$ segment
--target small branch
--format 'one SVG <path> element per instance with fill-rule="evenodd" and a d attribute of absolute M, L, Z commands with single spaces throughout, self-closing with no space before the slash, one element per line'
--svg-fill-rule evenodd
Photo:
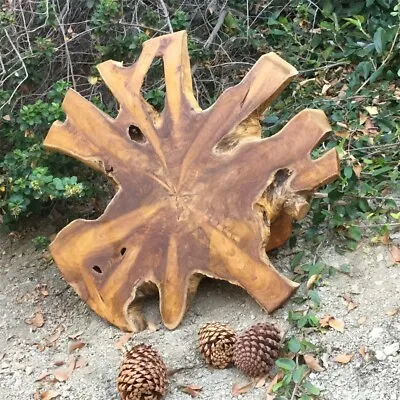
<path fill-rule="evenodd" d="M 322 70 L 326 70 L 332 68 L 333 68 L 344 65 L 348 65 L 351 63 L 347 61 L 342 61 L 344 62 L 339 62 L 323 66 L 305 70 L 300 70 L 299 73 L 300 74 L 317 71 Z"/>
<path fill-rule="evenodd" d="M 350 195 L 348 194 L 343 197 L 348 197 L 360 199 L 380 200 L 387 200 L 400 201 L 400 197 L 398 198 L 394 197 L 374 196 L 368 196 Z M 318 192 L 317 192 L 313 194 L 313 197 L 318 198 L 328 198 L 328 193 Z"/>
<path fill-rule="evenodd" d="M 25 77 L 21 80 L 15 88 L 14 90 L 7 101 L 0 107 L 1 111 L 6 105 L 10 103 L 15 94 L 19 88 L 25 81 L 28 77 L 29 75 L 25 64 L 21 55 L 11 39 L 9 35 L 7 30 L 4 28 L 4 30 L 5 34 L 13 49 L 17 55 L 18 59 L 20 60 L 22 64 L 22 68 L 23 68 L 25 73 Z"/>
<path fill-rule="evenodd" d="M 72 61 L 68 45 L 68 41 L 63 23 L 64 16 L 65 16 L 69 9 L 69 2 L 68 0 L 64 8 L 65 9 L 66 9 L 65 13 L 61 12 L 62 18 L 61 16 L 61 20 L 60 20 L 58 15 L 56 14 L 55 16 L 61 31 L 62 32 L 63 40 L 65 44 L 65 53 L 68 61 L 69 69 L 71 73 L 71 77 L 73 88 L 75 91 L 76 89 L 76 83 L 74 74 Z"/>
<path fill-rule="evenodd" d="M 161 29 L 157 29 L 153 27 L 147 26 L 142 24 L 119 21 L 118 23 L 123 26 L 130 26 L 153 31 L 158 33 L 165 34 L 169 33 L 170 32 Z"/>
<path fill-rule="evenodd" d="M 362 150 L 368 150 L 375 149 L 396 147 L 396 148 L 400 145 L 397 143 L 391 143 L 393 144 L 388 144 L 380 145 L 370 146 L 355 148 L 349 150 L 347 151 L 352 152 Z"/>
<path fill-rule="evenodd" d="M 202 49 L 208 49 L 214 41 L 218 33 L 222 26 L 225 19 L 225 17 L 227 13 L 227 9 L 223 8 L 220 12 L 217 22 L 208 38 L 204 44 Z M 195 73 L 199 65 L 197 62 L 193 67 L 192 70 L 192 75 Z"/>
<path fill-rule="evenodd" d="M 299 385 L 300 384 L 296 383 L 292 393 L 291 399 L 289 400 L 294 400 L 297 393 L 297 392 Z"/>
<path fill-rule="evenodd" d="M 294 400 L 298 390 L 299 384 L 300 383 L 296 383 L 293 390 L 291 397 L 291 399 L 289 400 Z M 298 367 L 298 353 L 296 356 L 296 367 Z"/>
<path fill-rule="evenodd" d="M 24 10 L 22 4 L 22 0 L 19 0 L 20 11 L 21 13 L 23 24 L 27 40 L 28 45 L 30 52 L 31 53 L 32 53 L 32 49 L 30 40 L 29 33 L 27 27 Z"/>
<path fill-rule="evenodd" d="M 165 18 L 166 18 L 169 29 L 172 34 L 173 32 L 173 30 L 169 15 L 169 13 L 165 3 L 164 0 L 159 0 L 164 13 Z"/>
<path fill-rule="evenodd" d="M 227 9 L 222 9 L 219 15 L 217 22 L 212 31 L 210 35 L 205 43 L 203 47 L 204 49 L 208 49 L 215 39 L 219 31 L 223 24 L 225 17 L 227 13 Z"/>
<path fill-rule="evenodd" d="M 379 68 L 383 68 L 392 57 L 393 55 L 393 51 L 400 33 L 400 25 L 399 25 L 394 38 L 391 45 L 389 52 L 385 58 L 382 62 Z M 358 89 L 355 93 L 356 94 L 357 94 L 370 82 L 371 78 L 374 75 L 370 75 Z"/>

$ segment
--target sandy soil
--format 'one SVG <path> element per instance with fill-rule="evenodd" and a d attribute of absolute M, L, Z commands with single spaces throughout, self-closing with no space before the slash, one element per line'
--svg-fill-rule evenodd
<path fill-rule="evenodd" d="M 54 230 L 50 226 L 20 237 L 0 235 L 0 400 L 16 400 L 34 399 L 35 394 L 53 390 L 59 393 L 58 399 L 105 400 L 118 399 L 115 381 L 123 351 L 114 346 L 123 334 L 117 329 L 110 326 L 91 311 L 65 282 L 54 264 L 46 260 L 43 253 L 34 250 L 30 239 L 39 234 L 51 234 Z M 400 400 L 400 315 L 389 316 L 386 312 L 400 307 L 400 266 L 394 264 L 386 247 L 372 247 L 363 243 L 356 252 L 340 255 L 330 246 L 321 247 L 319 251 L 324 262 L 336 268 L 345 263 L 350 265 L 350 274 L 338 273 L 326 281 L 319 291 L 322 303 L 317 316 L 332 315 L 345 321 L 344 334 L 331 329 L 325 334 L 311 333 L 309 339 L 320 346 L 321 363 L 326 367 L 323 372 L 310 374 L 311 381 L 322 389 L 322 398 L 328 400 Z M 269 317 L 242 289 L 220 282 L 208 280 L 202 283 L 196 297 L 181 326 L 172 332 L 167 330 L 161 325 L 156 298 L 151 300 L 145 306 L 147 318 L 157 327 L 156 331 L 147 330 L 133 336 L 126 346 L 142 342 L 154 345 L 159 351 L 170 369 L 181 369 L 171 377 L 167 399 L 183 400 L 191 398 L 180 389 L 184 385 L 192 384 L 203 387 L 198 399 L 231 399 L 232 384 L 245 384 L 248 380 L 233 368 L 220 371 L 210 370 L 203 365 L 196 351 L 196 333 L 203 323 L 214 320 L 225 322 L 240 330 L 256 322 L 271 321 L 288 330 L 287 316 L 289 308 L 297 306 L 290 303 Z M 284 247 L 273 260 L 276 266 L 288 275 L 288 265 L 294 251 Z M 260 387 L 236 398 L 244 399 L 266 399 L 266 387 Z M 36 329 L 25 322 L 37 312 L 43 313 L 44 325 Z M 347 353 L 355 355 L 348 364 L 343 365 L 334 361 L 336 355 Z M 69 347 L 78 332 L 77 341 L 85 342 L 85 346 L 70 353 Z M 343 299 L 347 293 L 358 307 L 349 312 Z M 371 357 L 366 362 L 359 352 L 363 345 Z M 74 361 L 78 366 L 68 377 L 64 372 Z M 67 377 L 65 382 L 54 382 L 55 371 L 59 378 Z M 46 378 L 37 380 L 49 372 Z"/>

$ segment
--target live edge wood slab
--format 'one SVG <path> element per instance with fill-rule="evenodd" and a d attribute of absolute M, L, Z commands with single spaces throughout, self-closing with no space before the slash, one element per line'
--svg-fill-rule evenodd
<path fill-rule="evenodd" d="M 273 52 L 262 56 L 239 84 L 226 90 L 210 108 L 202 110 L 194 98 L 186 32 L 182 31 L 148 40 L 137 62 L 128 68 L 118 62 L 107 61 L 97 66 L 102 78 L 120 104 L 120 110 L 116 119 L 110 118 L 73 90 L 69 90 L 62 104 L 68 119 L 63 123 L 56 121 L 43 142 L 47 149 L 67 154 L 102 172 L 114 181 L 117 191 L 102 216 L 95 220 L 75 220 L 60 232 L 51 245 L 51 252 L 64 277 L 95 312 L 122 330 L 133 331 L 142 328 L 143 319 L 136 305 L 143 295 L 155 289 L 159 291 L 161 316 L 167 328 L 173 329 L 181 322 L 188 303 L 203 276 L 224 280 L 242 287 L 268 312 L 275 310 L 296 290 L 297 284 L 278 273 L 267 258 L 266 251 L 283 244 L 291 233 L 292 220 L 304 217 L 308 210 L 307 200 L 314 189 L 335 179 L 338 175 L 338 161 L 336 151 L 331 149 L 318 159 L 312 161 L 310 153 L 331 129 L 323 111 L 307 109 L 296 115 L 278 134 L 262 140 L 259 120 L 265 110 L 297 74 L 297 70 Z M 145 101 L 141 93 L 142 82 L 155 57 L 163 57 L 166 88 L 165 107 L 161 115 Z M 145 141 L 137 141 L 128 134 L 133 130 L 143 133 Z"/>

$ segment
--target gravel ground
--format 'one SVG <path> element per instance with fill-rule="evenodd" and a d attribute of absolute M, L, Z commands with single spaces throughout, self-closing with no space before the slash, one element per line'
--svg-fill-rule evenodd
<path fill-rule="evenodd" d="M 31 240 L 35 235 L 52 233 L 52 227 L 19 237 L 0 235 L 0 308 L 2 312 L 0 320 L 0 400 L 41 399 L 39 394 L 52 389 L 59 394 L 58 399 L 103 400 L 118 399 L 115 381 L 123 350 L 116 349 L 116 343 L 123 335 L 119 330 L 109 325 L 93 313 L 63 280 L 54 264 L 45 260 L 46 255 L 33 249 Z M 400 265 L 394 265 L 387 247 L 372 247 L 363 243 L 356 252 L 340 255 L 329 246 L 320 249 L 323 261 L 334 267 L 349 263 L 350 274 L 338 273 L 318 289 L 322 302 L 318 316 L 331 315 L 345 320 L 344 334 L 331 329 L 325 334 L 312 333 L 310 340 L 322 347 L 321 363 L 325 368 L 324 372 L 310 374 L 311 381 L 322 389 L 322 398 L 328 400 L 400 400 L 400 315 L 389 316 L 385 312 L 400 307 Z M 203 323 L 215 320 L 225 322 L 240 330 L 256 322 L 271 321 L 288 330 L 287 310 L 295 305 L 289 303 L 270 317 L 241 289 L 222 282 L 206 280 L 200 286 L 198 293 L 181 326 L 171 332 L 161 326 L 156 299 L 150 299 L 145 306 L 146 316 L 158 330 L 147 330 L 132 336 L 127 346 L 143 342 L 154 345 L 162 355 L 169 369 L 180 369 L 171 378 L 167 399 L 190 399 L 189 395 L 182 392 L 181 387 L 190 384 L 203 387 L 197 399 L 231 399 L 232 384 L 246 384 L 246 378 L 234 369 L 216 371 L 205 368 L 196 351 L 196 332 Z M 292 251 L 284 247 L 272 261 L 286 274 Z M 257 400 L 266 399 L 266 387 L 260 387 L 236 398 Z M 25 322 L 37 312 L 44 314 L 44 325 L 37 329 Z M 336 355 L 347 353 L 355 355 L 348 364 L 340 364 L 334 361 Z M 343 299 L 347 293 L 358 307 L 349 312 Z M 70 344 L 75 341 L 85 342 L 85 346 L 70 353 Z M 359 352 L 363 345 L 370 356 L 366 362 Z M 65 373 L 71 363 L 77 363 L 71 375 Z M 66 378 L 64 382 L 55 381 L 54 372 L 60 380 Z"/>

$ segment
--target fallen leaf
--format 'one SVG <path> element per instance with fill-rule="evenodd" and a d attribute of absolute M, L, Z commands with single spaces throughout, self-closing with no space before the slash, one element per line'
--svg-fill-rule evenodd
<path fill-rule="evenodd" d="M 74 370 L 76 368 L 77 358 L 72 358 L 72 359 L 69 364 L 68 369 L 69 374 L 71 374 Z"/>
<path fill-rule="evenodd" d="M 329 321 L 333 318 L 331 315 L 328 315 L 324 316 L 324 317 L 320 319 L 320 326 L 323 327 L 328 327 L 329 325 Z"/>
<path fill-rule="evenodd" d="M 315 78 L 309 78 L 311 79 L 307 79 L 300 82 L 299 83 L 300 86 L 303 86 L 311 82 L 313 82 L 317 79 Z"/>
<path fill-rule="evenodd" d="M 321 91 L 321 95 L 326 95 L 328 91 L 331 87 L 331 84 L 324 84 Z"/>
<path fill-rule="evenodd" d="M 58 340 L 61 334 L 64 330 L 64 327 L 61 325 L 57 327 L 55 331 L 47 340 L 48 344 L 52 344 Z"/>
<path fill-rule="evenodd" d="M 83 331 L 80 331 L 76 333 L 68 336 L 70 339 L 74 340 L 76 339 L 83 334 Z"/>
<path fill-rule="evenodd" d="M 181 388 L 181 390 L 185 393 L 189 394 L 192 398 L 198 397 L 200 393 L 199 393 L 202 389 L 202 387 L 201 386 L 193 385 L 187 385 Z"/>
<path fill-rule="evenodd" d="M 36 343 L 38 342 L 32 344 L 37 347 L 38 351 L 43 352 L 46 348 L 46 346 L 44 344 L 40 343 Z"/>
<path fill-rule="evenodd" d="M 83 368 L 87 366 L 88 365 L 88 361 L 84 358 L 82 357 L 78 357 L 78 359 L 76 361 L 75 365 L 75 369 Z"/>
<path fill-rule="evenodd" d="M 359 115 L 359 124 L 362 125 L 366 122 L 369 117 L 365 114 L 361 113 Z"/>
<path fill-rule="evenodd" d="M 343 297 L 346 303 L 347 307 L 347 309 L 349 312 L 358 307 L 357 306 L 352 300 L 351 297 L 345 294 Z"/>
<path fill-rule="evenodd" d="M 241 386 L 238 384 L 234 384 L 232 388 L 232 395 L 233 397 L 237 396 L 241 394 L 244 394 L 250 391 L 254 386 L 254 381 L 252 381 L 247 384 L 243 386 Z"/>
<path fill-rule="evenodd" d="M 61 395 L 57 392 L 53 390 L 49 390 L 49 391 L 42 392 L 40 395 L 40 399 L 43 400 L 50 400 L 55 398 Z"/>
<path fill-rule="evenodd" d="M 267 394 L 272 394 L 274 385 L 280 381 L 284 376 L 283 372 L 281 371 L 279 371 L 273 378 L 269 384 L 267 388 Z"/>
<path fill-rule="evenodd" d="M 312 275 L 308 280 L 306 286 L 307 290 L 310 290 L 311 288 L 318 279 L 319 279 L 320 275 L 316 274 L 314 275 Z"/>
<path fill-rule="evenodd" d="M 337 121 L 337 125 L 343 128 L 347 129 L 349 128 L 347 124 L 339 121 L 338 123 Z"/>
<path fill-rule="evenodd" d="M 68 369 L 64 368 L 61 368 L 54 370 L 52 373 L 57 381 L 59 382 L 63 382 L 67 381 L 70 375 L 70 371 Z"/>
<path fill-rule="evenodd" d="M 12 120 L 11 119 L 10 115 L 6 114 L 8 115 L 4 115 L 3 118 L 3 120 L 8 121 Z"/>
<path fill-rule="evenodd" d="M 365 107 L 365 109 L 368 113 L 370 116 L 374 116 L 378 114 L 379 114 L 378 108 L 375 106 L 369 106 Z"/>
<path fill-rule="evenodd" d="M 306 364 L 312 371 L 319 372 L 324 370 L 317 360 L 310 354 L 306 354 L 305 353 L 304 358 Z"/>
<path fill-rule="evenodd" d="M 396 246 L 393 246 L 390 251 L 391 251 L 392 259 L 393 257 L 394 262 L 399 263 L 400 263 L 400 248 Z"/>
<path fill-rule="evenodd" d="M 365 346 L 361 346 L 359 352 L 362 357 L 365 361 L 368 361 L 369 357 L 369 353 Z"/>
<path fill-rule="evenodd" d="M 357 308 L 357 305 L 353 302 L 352 301 L 348 303 L 347 308 L 348 311 L 352 311 L 353 309 Z"/>
<path fill-rule="evenodd" d="M 24 132 L 24 137 L 26 138 L 33 137 L 35 136 L 34 131 L 27 129 Z"/>
<path fill-rule="evenodd" d="M 266 376 L 263 376 L 259 378 L 258 379 L 255 384 L 256 389 L 257 388 L 260 388 L 264 386 L 268 377 L 268 375 L 264 375 Z"/>
<path fill-rule="evenodd" d="M 147 321 L 147 327 L 149 331 L 153 333 L 154 331 L 155 333 L 158 329 L 158 327 L 154 322 L 150 321 Z"/>
<path fill-rule="evenodd" d="M 375 126 L 371 118 L 367 118 L 367 119 L 364 125 L 365 127 L 365 129 L 361 131 L 363 131 L 363 133 L 368 134 L 374 134 L 378 133 L 379 129 L 377 126 Z"/>
<path fill-rule="evenodd" d="M 342 99 L 346 97 L 346 93 L 348 88 L 348 85 L 344 84 L 340 90 L 340 91 L 337 97 L 340 99 Z"/>
<path fill-rule="evenodd" d="M 386 315 L 389 315 L 387 316 L 392 317 L 396 315 L 400 312 L 400 308 L 395 308 L 397 309 L 393 309 L 386 311 Z"/>
<path fill-rule="evenodd" d="M 344 321 L 341 319 L 337 319 L 333 317 L 329 320 L 329 326 L 338 331 L 342 333 L 344 332 Z"/>
<path fill-rule="evenodd" d="M 41 373 L 37 379 L 34 381 L 41 381 L 48 377 L 48 376 L 52 374 L 48 372 L 44 372 L 42 373 Z"/>
<path fill-rule="evenodd" d="M 365 323 L 367 319 L 367 317 L 363 316 L 361 317 L 357 320 L 358 325 L 361 325 Z"/>
<path fill-rule="evenodd" d="M 387 245 L 389 244 L 390 238 L 389 232 L 386 232 L 385 234 L 380 237 L 380 242 L 381 240 L 382 244 Z"/>
<path fill-rule="evenodd" d="M 349 132 L 347 131 L 342 131 L 344 130 L 335 132 L 335 135 L 340 137 L 343 138 L 348 138 L 349 136 Z"/>
<path fill-rule="evenodd" d="M 97 83 L 98 79 L 98 78 L 93 76 L 89 76 L 88 79 L 88 81 L 91 85 L 95 85 Z"/>
<path fill-rule="evenodd" d="M 353 357 L 353 354 L 349 354 L 345 353 L 345 354 L 338 355 L 335 359 L 335 361 L 342 364 L 346 364 L 350 362 Z"/>
<path fill-rule="evenodd" d="M 34 316 L 31 318 L 25 320 L 25 321 L 28 325 L 32 325 L 35 328 L 41 328 L 44 324 L 44 318 L 42 313 L 40 312 L 36 312 Z"/>
<path fill-rule="evenodd" d="M 83 347 L 87 344 L 83 342 L 74 342 L 70 344 L 69 349 L 69 353 L 71 353 L 78 349 L 84 348 Z"/>
<path fill-rule="evenodd" d="M 363 168 L 361 164 L 356 164 L 352 166 L 354 172 L 358 179 L 359 177 L 360 179 L 361 173 Z"/>
<path fill-rule="evenodd" d="M 133 334 L 134 333 L 130 332 L 122 335 L 115 344 L 115 348 L 120 349 L 122 349 L 124 345 L 128 342 L 133 335 Z"/>

